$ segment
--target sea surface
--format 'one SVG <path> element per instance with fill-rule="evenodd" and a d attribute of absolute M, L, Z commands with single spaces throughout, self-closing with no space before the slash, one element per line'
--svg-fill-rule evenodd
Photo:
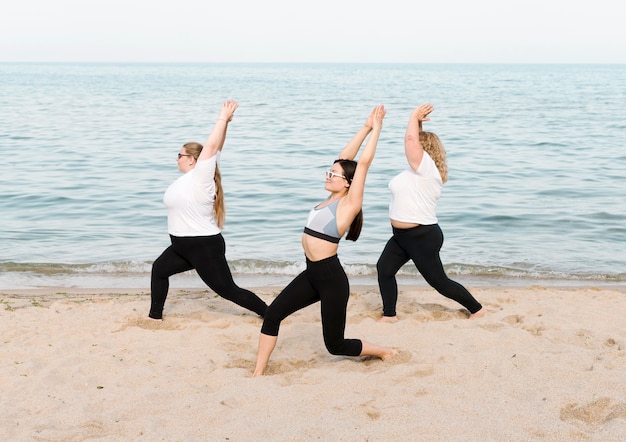
<path fill-rule="evenodd" d="M 318 64 L 74 64 L 0 63 L 0 290 L 53 286 L 70 287 L 148 287 L 151 263 L 169 243 L 162 193 L 179 176 L 175 155 L 186 141 L 204 142 L 225 99 L 236 99 L 240 105 L 228 132 L 221 163 L 227 208 L 225 235 L 227 255 L 236 280 L 242 285 L 284 285 L 304 267 L 300 236 L 309 208 L 325 199 L 324 172 L 378 103 L 388 108 L 375 160 L 368 175 L 363 209 L 365 220 L 361 238 L 355 243 L 343 240 L 338 254 L 353 282 L 375 282 L 375 264 L 391 232 L 387 216 L 389 180 L 406 166 L 403 149 L 403 134 L 412 108 L 427 101 L 436 107 L 425 127 L 441 136 L 448 154 L 449 181 L 444 187 L 437 214 L 446 238 L 441 253 L 448 274 L 460 282 L 476 281 L 495 285 L 504 280 L 528 284 L 626 284 L 626 65 Z M 172 287 L 204 287 L 193 271 L 172 278 Z M 401 279 L 418 284 L 424 282 L 410 264 L 401 269 Z"/>

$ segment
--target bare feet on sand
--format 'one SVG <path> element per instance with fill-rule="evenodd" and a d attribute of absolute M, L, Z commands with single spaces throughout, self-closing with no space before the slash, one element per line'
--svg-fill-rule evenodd
<path fill-rule="evenodd" d="M 378 322 L 383 323 L 394 323 L 398 322 L 398 320 L 397 316 L 382 316 L 378 321 Z"/>
<path fill-rule="evenodd" d="M 470 314 L 469 319 L 479 318 L 484 316 L 486 313 L 486 309 L 483 307 L 478 311 L 472 314 Z"/>
<path fill-rule="evenodd" d="M 381 356 L 381 360 L 383 361 L 387 361 L 388 360 L 394 356 L 398 354 L 398 350 L 393 349 L 389 349 L 389 352 L 384 355 Z"/>

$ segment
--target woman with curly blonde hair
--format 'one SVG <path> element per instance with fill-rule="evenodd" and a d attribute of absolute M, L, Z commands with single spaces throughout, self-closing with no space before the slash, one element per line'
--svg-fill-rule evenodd
<path fill-rule="evenodd" d="M 484 312 L 483 307 L 464 286 L 452 280 L 446 275 L 439 254 L 444 238 L 436 216 L 437 201 L 441 194 L 441 189 L 448 177 L 445 148 L 436 133 L 422 131 L 422 121 L 429 121 L 428 115 L 435 109 L 431 104 L 423 104 L 412 111 L 405 135 L 405 155 L 410 166 L 390 181 L 389 186 L 392 195 L 389 210 L 393 234 L 387 243 L 377 263 L 378 281 L 383 303 L 383 315 L 380 322 L 397 322 L 396 307 L 398 292 L 396 274 L 402 266 L 411 260 L 429 285 L 445 296 L 459 303 L 469 310 L 470 317 L 482 316 Z"/>

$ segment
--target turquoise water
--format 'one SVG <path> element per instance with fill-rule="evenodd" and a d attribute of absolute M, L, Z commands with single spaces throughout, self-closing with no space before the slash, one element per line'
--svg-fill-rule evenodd
<path fill-rule="evenodd" d="M 446 238 L 441 254 L 449 274 L 461 281 L 465 278 L 612 282 L 622 284 L 626 279 L 626 65 L 187 64 L 0 64 L 0 289 L 53 285 L 149 287 L 150 264 L 169 243 L 162 193 L 178 175 L 175 158 L 182 142 L 205 140 L 223 100 L 234 97 L 241 105 L 230 128 L 221 163 L 227 205 L 226 238 L 228 258 L 237 279 L 253 283 L 286 282 L 302 268 L 301 232 L 309 208 L 326 197 L 323 172 L 365 120 L 374 104 L 384 103 L 388 110 L 376 157 L 368 178 L 364 204 L 365 224 L 358 242 L 342 242 L 339 256 L 353 279 L 375 277 L 375 263 L 391 232 L 387 219 L 388 181 L 405 166 L 402 137 L 411 108 L 430 101 L 436 108 L 425 128 L 439 134 L 447 148 L 450 173 L 439 204 L 439 220 Z M 179 284 L 202 284 L 194 275 L 180 275 Z M 407 265 L 402 273 L 414 277 L 415 271 Z"/>

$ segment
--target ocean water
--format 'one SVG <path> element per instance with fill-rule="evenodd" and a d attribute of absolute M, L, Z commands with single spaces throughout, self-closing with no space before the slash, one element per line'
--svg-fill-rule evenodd
<path fill-rule="evenodd" d="M 375 264 L 391 232 L 387 216 L 389 179 L 405 167 L 402 138 L 411 109 L 426 101 L 436 108 L 425 128 L 441 136 L 448 153 L 449 181 L 444 187 L 437 214 L 446 238 L 441 253 L 448 274 L 461 282 L 476 279 L 491 285 L 499 281 L 626 284 L 626 65 L 218 64 L 3 64 L 0 72 L 0 290 L 48 286 L 108 287 L 149 287 L 150 264 L 169 243 L 162 193 L 177 176 L 176 154 L 184 141 L 205 141 L 224 99 L 233 98 L 241 104 L 229 129 L 221 163 L 227 208 L 225 235 L 228 258 L 237 281 L 244 285 L 285 284 L 304 267 L 300 236 L 309 208 L 326 198 L 323 174 L 377 103 L 384 103 L 388 111 L 366 187 L 363 232 L 358 242 L 342 241 L 339 256 L 353 281 L 375 281 Z M 172 279 L 173 286 L 204 286 L 191 271 Z M 402 277 L 419 284 L 421 278 L 410 264 L 401 270 Z"/>

